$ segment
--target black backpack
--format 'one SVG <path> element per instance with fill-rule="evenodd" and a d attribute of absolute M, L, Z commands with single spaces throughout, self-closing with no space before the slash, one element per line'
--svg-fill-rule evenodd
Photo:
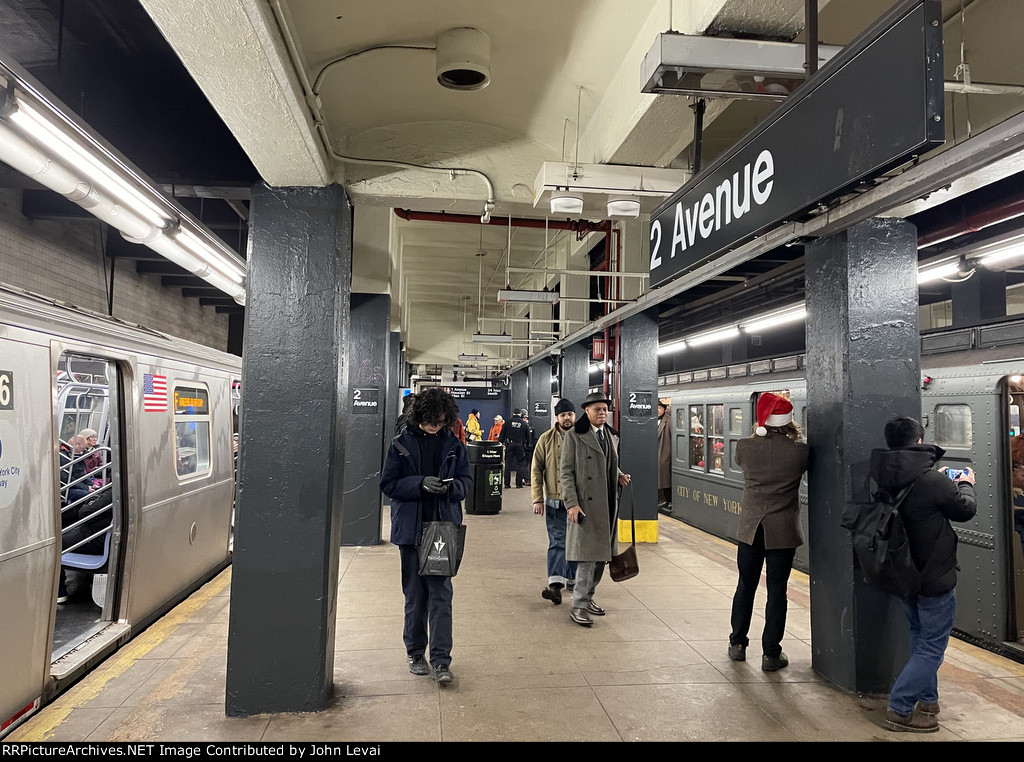
<path fill-rule="evenodd" d="M 854 551 L 865 580 L 869 584 L 886 592 L 905 598 L 913 597 L 919 592 L 924 577 L 923 570 L 918 569 L 911 555 L 908 538 L 898 508 L 916 484 L 916 479 L 894 498 L 871 482 L 873 500 L 849 506 L 840 525 L 851 531 Z"/>

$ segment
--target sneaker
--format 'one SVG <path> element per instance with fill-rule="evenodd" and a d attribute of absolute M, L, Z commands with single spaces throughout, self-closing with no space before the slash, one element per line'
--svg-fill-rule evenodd
<path fill-rule="evenodd" d="M 894 731 L 917 732 L 923 733 L 930 732 L 935 732 L 939 730 L 939 725 L 934 716 L 930 717 L 914 711 L 907 715 L 898 714 L 891 709 L 887 709 L 886 716 L 886 724 L 887 728 Z"/>
<path fill-rule="evenodd" d="M 57 604 L 63 604 L 69 602 L 70 596 L 66 584 L 65 579 L 62 572 L 62 575 L 59 581 L 59 587 L 57 600 Z"/>
<path fill-rule="evenodd" d="M 451 683 L 454 678 L 448 664 L 439 664 L 434 666 L 433 671 L 433 677 L 439 685 L 445 685 Z"/>
<path fill-rule="evenodd" d="M 915 706 L 915 711 L 928 717 L 934 717 L 938 715 L 940 711 L 940 706 L 938 702 L 931 703 L 918 701 Z"/>
<path fill-rule="evenodd" d="M 557 583 L 552 583 L 542 591 L 542 597 L 553 602 L 554 605 L 560 605 L 562 601 L 561 585 Z"/>
<path fill-rule="evenodd" d="M 587 609 L 583 608 L 571 608 L 570 617 L 573 622 L 586 627 L 592 626 L 593 620 Z"/>
<path fill-rule="evenodd" d="M 594 602 L 590 601 L 587 606 L 587 610 L 590 614 L 598 616 L 605 616 L 605 610 Z"/>
<path fill-rule="evenodd" d="M 407 657 L 410 672 L 415 675 L 423 676 L 430 673 L 430 668 L 423 654 L 414 656 L 411 655 Z"/>
<path fill-rule="evenodd" d="M 728 655 L 731 660 L 736 661 L 745 661 L 745 646 L 741 644 L 730 644 L 728 650 Z"/>
<path fill-rule="evenodd" d="M 762 656 L 762 670 L 766 672 L 772 672 L 777 671 L 788 666 L 789 662 L 788 658 L 785 654 L 780 652 L 779 656 L 770 656 L 766 654 Z"/>

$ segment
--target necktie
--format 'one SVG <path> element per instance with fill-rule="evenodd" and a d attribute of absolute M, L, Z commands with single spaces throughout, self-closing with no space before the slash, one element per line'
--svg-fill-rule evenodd
<path fill-rule="evenodd" d="M 607 447 L 606 440 L 604 434 L 603 427 L 597 430 L 599 442 L 605 455 L 607 455 Z"/>

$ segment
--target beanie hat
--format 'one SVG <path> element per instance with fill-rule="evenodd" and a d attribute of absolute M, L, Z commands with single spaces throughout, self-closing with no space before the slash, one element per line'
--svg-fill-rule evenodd
<path fill-rule="evenodd" d="M 757 417 L 758 425 L 754 432 L 759 436 L 765 436 L 767 432 L 766 426 L 781 427 L 786 425 L 793 421 L 793 404 L 785 398 L 770 392 L 765 392 L 759 398 L 757 404 Z"/>
<path fill-rule="evenodd" d="M 561 398 L 556 405 L 554 409 L 554 413 L 556 416 L 568 412 L 574 412 L 574 406 L 570 401 L 564 398 Z"/>

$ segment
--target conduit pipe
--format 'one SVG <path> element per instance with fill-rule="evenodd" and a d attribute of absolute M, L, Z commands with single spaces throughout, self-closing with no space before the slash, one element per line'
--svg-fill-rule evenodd
<path fill-rule="evenodd" d="M 422 212 L 396 208 L 394 212 L 400 218 L 409 221 L 419 221 L 442 222 L 470 224 L 478 225 L 483 224 L 518 227 L 564 230 L 571 230 L 579 235 L 583 235 L 593 232 L 605 232 L 605 222 L 594 222 L 587 220 L 546 220 L 530 218 L 504 217 L 491 218 L 488 223 L 481 223 L 481 219 L 473 215 L 461 214 Z"/>
<path fill-rule="evenodd" d="M 918 248 L 924 248 L 969 233 L 976 232 L 992 225 L 1010 220 L 1024 215 L 1024 194 L 1019 193 L 1013 197 L 1000 199 L 996 201 L 975 206 L 962 202 L 957 205 L 958 216 L 947 222 L 923 231 L 918 232 Z M 943 216 L 948 218 L 948 212 Z"/>

